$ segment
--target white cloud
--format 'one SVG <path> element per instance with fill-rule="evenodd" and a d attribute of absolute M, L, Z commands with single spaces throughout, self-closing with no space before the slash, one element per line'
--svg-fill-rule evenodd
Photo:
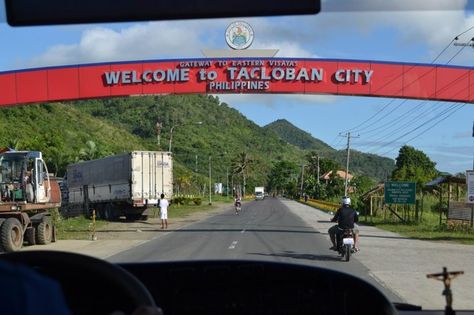
<path fill-rule="evenodd" d="M 60 44 L 50 47 L 42 54 L 33 58 L 27 63 L 27 67 L 60 65 L 82 63 L 133 60 L 188 57 L 201 57 L 201 48 L 226 48 L 222 32 L 231 20 L 219 20 L 189 21 L 180 23 L 172 22 L 155 22 L 136 24 L 117 30 L 105 27 L 97 27 L 89 29 L 83 32 L 78 43 L 66 45 Z M 257 26 L 261 24 L 263 29 L 252 48 L 276 48 L 280 50 L 277 56 L 284 57 L 314 57 L 317 56 L 306 50 L 297 42 L 289 38 L 278 37 L 278 42 L 273 34 L 264 30 L 269 30 L 268 23 L 261 19 L 254 19 Z"/>
<path fill-rule="evenodd" d="M 400 11 L 421 10 L 425 11 L 434 10 L 456 10 L 460 8 L 464 8 L 468 0 L 400 0 L 396 1 L 376 0 L 323 0 L 322 7 L 322 11 L 328 12 L 333 11 L 393 11 Z"/>
<path fill-rule="evenodd" d="M 199 56 L 201 43 L 199 37 L 204 28 L 194 23 L 184 23 L 180 25 L 168 22 L 137 24 L 117 31 L 110 28 L 101 27 L 89 29 L 84 31 L 78 44 L 66 45 L 57 45 L 50 48 L 43 54 L 31 60 L 28 66 L 39 66 L 69 64 L 110 61 L 115 61 L 145 59 L 154 59 L 166 57 L 185 56 Z"/>
<path fill-rule="evenodd" d="M 252 105 L 259 105 L 274 108 L 280 105 L 284 104 L 284 106 L 309 105 L 317 105 L 333 103 L 337 101 L 337 96 L 331 95 L 320 95 L 298 94 L 217 94 L 220 100 L 229 104 L 230 105 L 243 105 L 247 104 Z"/>
<path fill-rule="evenodd" d="M 348 6 L 358 6 L 356 12 L 323 13 L 315 16 L 294 16 L 274 18 L 250 18 L 246 19 L 255 29 L 255 42 L 251 48 L 270 48 L 279 49 L 279 57 L 319 57 L 323 50 L 318 47 L 332 49 L 326 43 L 336 40 L 342 42 L 344 34 L 356 32 L 362 36 L 368 36 L 382 30 L 395 30 L 397 35 L 390 39 L 396 42 L 403 51 L 403 46 L 420 45 L 428 50 L 427 60 L 434 56 L 452 40 L 454 36 L 474 25 L 474 15 L 472 11 L 467 12 L 463 10 L 468 0 L 434 0 L 424 1 L 424 6 L 432 8 L 449 8 L 443 11 L 428 10 L 423 12 L 413 10 L 420 6 L 417 1 L 407 0 L 398 1 L 390 5 L 394 11 L 378 12 L 364 12 L 358 11 L 364 7 L 359 0 L 328 0 L 327 3 Z M 110 61 L 189 57 L 200 57 L 202 48 L 226 48 L 223 36 L 224 29 L 233 20 L 229 19 L 199 20 L 188 21 L 154 22 L 129 25 L 118 30 L 106 27 L 98 27 L 89 29 L 83 33 L 78 43 L 66 45 L 59 43 L 38 56 L 31 59 L 27 66 L 41 66 Z M 465 52 L 456 59 L 456 63 L 463 60 L 468 63 L 472 60 L 472 55 Z M 388 1 L 376 0 L 365 0 L 364 4 L 383 6 Z M 369 47 L 368 59 L 376 54 L 376 47 Z M 473 29 L 460 40 L 468 39 L 474 35 Z M 332 55 L 324 57 L 334 57 L 339 51 L 322 53 Z M 347 50 L 345 56 L 350 56 L 352 48 Z M 408 8 L 412 10 L 400 11 L 399 8 Z"/>
<path fill-rule="evenodd" d="M 428 49 L 429 53 L 428 60 L 434 58 L 457 35 L 474 26 L 474 12 L 464 10 L 468 0 L 436 0 L 414 1 L 410 0 L 394 1 L 367 0 L 362 3 L 384 7 L 388 2 L 391 10 L 380 12 L 363 11 L 346 13 L 342 12 L 327 15 L 320 20 L 314 20 L 312 29 L 322 29 L 327 30 L 329 34 L 334 34 L 337 29 L 341 30 L 346 29 L 357 30 L 361 34 L 368 34 L 378 32 L 385 29 L 395 29 L 397 36 L 390 39 L 399 45 L 402 52 L 404 46 L 412 47 L 419 45 Z M 458 49 L 451 46 L 451 51 L 447 51 L 445 55 L 436 62 L 445 63 Z M 460 37 L 460 41 L 467 41 L 474 36 L 474 29 Z M 467 57 L 458 56 L 454 63 L 461 64 L 468 62 Z M 338 16 L 337 23 L 328 30 L 327 24 Z M 351 0 L 349 5 L 359 5 L 359 10 L 363 10 L 365 6 L 361 6 L 359 2 Z M 471 56 L 469 65 L 473 64 Z M 343 0 L 339 0 L 335 3 L 340 3 Z M 422 11 L 418 10 L 421 6 Z"/>

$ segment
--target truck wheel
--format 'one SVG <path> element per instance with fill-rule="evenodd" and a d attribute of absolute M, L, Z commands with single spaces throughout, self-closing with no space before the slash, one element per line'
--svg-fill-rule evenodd
<path fill-rule="evenodd" d="M 44 222 L 39 223 L 36 230 L 36 235 L 37 243 L 43 245 L 51 243 L 52 237 L 52 227 L 51 222 L 47 221 L 42 221 Z"/>
<path fill-rule="evenodd" d="M 6 219 L 2 218 L 0 218 L 0 229 L 3 223 Z M 1 240 L 0 242 L 0 253 L 5 251 L 2 246 L 1 244 Z"/>
<path fill-rule="evenodd" d="M 36 240 L 35 233 L 36 235 L 36 230 L 34 227 L 31 227 L 27 228 L 24 235 L 24 239 L 30 246 L 32 245 L 36 245 Z"/>
<path fill-rule="evenodd" d="M 108 221 L 113 221 L 117 219 L 117 216 L 115 211 L 112 205 L 113 204 L 108 204 L 105 206 L 104 213 L 104 218 Z"/>
<path fill-rule="evenodd" d="M 143 220 L 143 216 L 144 217 L 147 217 L 139 213 L 137 214 L 126 214 L 125 216 L 128 221 L 132 221 Z M 148 218 L 144 219 L 146 220 Z"/>
<path fill-rule="evenodd" d="M 21 223 L 15 218 L 9 218 L 5 220 L 0 228 L 0 239 L 2 247 L 5 252 L 10 252 L 17 251 L 22 248 L 23 242 L 23 229 Z"/>
<path fill-rule="evenodd" d="M 58 241 L 57 240 L 57 229 L 55 225 L 51 226 L 53 227 L 52 232 L 52 237 L 51 241 L 54 242 Z"/>

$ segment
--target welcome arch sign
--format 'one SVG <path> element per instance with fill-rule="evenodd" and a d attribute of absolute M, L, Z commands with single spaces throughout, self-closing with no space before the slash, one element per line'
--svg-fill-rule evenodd
<path fill-rule="evenodd" d="M 182 59 L 116 62 L 27 69 L 0 72 L 0 106 L 11 106 L 42 102 L 49 102 L 96 98 L 158 94 L 225 93 L 253 93 L 276 94 L 281 93 L 351 95 L 358 96 L 382 97 L 474 103 L 474 67 L 355 60 L 329 59 L 275 58 L 204 58 L 202 59 Z"/>

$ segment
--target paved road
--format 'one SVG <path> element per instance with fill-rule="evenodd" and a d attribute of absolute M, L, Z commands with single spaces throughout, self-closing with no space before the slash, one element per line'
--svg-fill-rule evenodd
<path fill-rule="evenodd" d="M 368 269 L 355 258 L 348 263 L 342 261 L 334 252 L 329 250 L 329 244 L 325 230 L 315 229 L 296 215 L 279 199 L 268 198 L 262 201 L 254 201 L 244 204 L 241 215 L 235 215 L 234 210 L 229 210 L 200 222 L 163 234 L 149 242 L 111 257 L 107 260 L 114 262 L 138 262 L 180 260 L 225 259 L 240 259 L 265 260 L 303 264 L 335 269 L 356 275 L 372 283 L 381 289 L 393 302 L 402 300 L 389 290 L 380 286 L 368 273 Z"/>

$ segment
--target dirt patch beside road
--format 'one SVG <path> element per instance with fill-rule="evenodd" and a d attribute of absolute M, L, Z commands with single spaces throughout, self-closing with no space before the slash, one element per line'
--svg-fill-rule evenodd
<path fill-rule="evenodd" d="M 168 229 L 166 230 L 161 229 L 161 221 L 158 217 L 149 219 L 145 221 L 130 221 L 122 220 L 108 223 L 104 226 L 97 230 L 96 234 L 98 240 L 149 240 L 155 237 L 159 233 L 165 233 L 179 228 L 185 225 L 199 221 L 214 215 L 232 207 L 232 205 L 227 203 L 213 203 L 213 209 L 194 212 L 184 217 L 168 219 Z"/>
<path fill-rule="evenodd" d="M 110 222 L 96 231 L 97 241 L 87 240 L 59 240 L 58 242 L 45 245 L 26 246 L 21 250 L 55 250 L 78 253 L 104 259 L 126 250 L 142 244 L 147 241 L 164 234 L 209 217 L 227 210 L 231 209 L 232 205 L 228 203 L 220 203 L 216 202 L 211 209 L 197 211 L 183 217 L 169 219 L 167 230 L 161 230 L 161 222 L 159 218 L 151 218 L 146 221 L 122 221 Z"/>

